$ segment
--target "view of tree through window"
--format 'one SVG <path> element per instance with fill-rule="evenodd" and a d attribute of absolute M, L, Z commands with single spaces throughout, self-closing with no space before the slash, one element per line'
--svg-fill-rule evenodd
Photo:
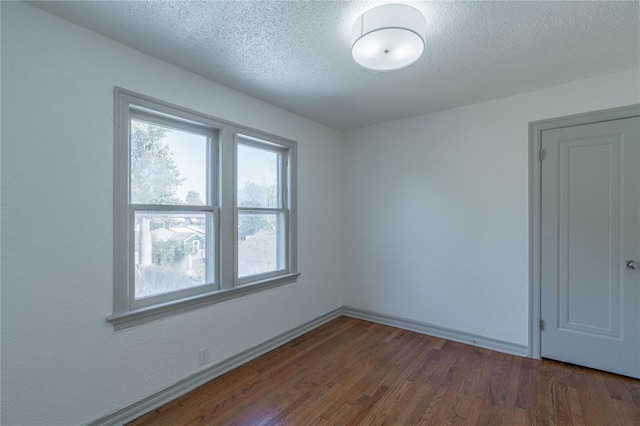
<path fill-rule="evenodd" d="M 238 192 L 237 196 L 239 212 L 238 219 L 238 273 L 240 277 L 275 271 L 284 267 L 281 254 L 282 246 L 281 206 L 280 189 L 280 154 L 276 151 L 250 145 L 238 144 L 237 175 Z"/>
<path fill-rule="evenodd" d="M 157 205 L 172 205 L 177 211 L 182 206 L 200 206 L 205 204 L 207 185 L 207 136 L 183 131 L 132 118 L 130 140 L 130 167 L 131 203 L 150 206 Z M 134 226 L 135 297 L 140 298 L 201 285 L 207 283 L 207 263 L 211 263 L 206 257 L 206 248 L 209 243 L 207 229 L 211 214 L 173 211 L 164 212 L 136 211 Z"/>
<path fill-rule="evenodd" d="M 116 87 L 115 91 L 114 234 L 114 281 L 113 314 L 108 318 L 116 330 L 130 327 L 200 306 L 211 304 L 297 281 L 296 234 L 297 213 L 296 180 L 297 143 L 292 141 L 232 123 Z"/>

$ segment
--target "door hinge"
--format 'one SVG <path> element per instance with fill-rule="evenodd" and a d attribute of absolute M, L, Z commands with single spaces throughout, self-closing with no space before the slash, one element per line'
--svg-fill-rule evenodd
<path fill-rule="evenodd" d="M 540 330 L 544 331 L 545 329 L 545 324 L 544 320 L 541 319 L 540 322 Z"/>
<path fill-rule="evenodd" d="M 540 149 L 539 152 L 539 159 L 541 162 L 544 158 L 544 149 Z"/>

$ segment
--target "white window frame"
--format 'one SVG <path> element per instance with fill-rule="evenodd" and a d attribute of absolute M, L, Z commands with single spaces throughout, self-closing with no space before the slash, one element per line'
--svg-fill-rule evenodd
<path fill-rule="evenodd" d="M 278 206 L 273 208 L 245 207 L 239 207 L 237 197 L 235 204 L 235 216 L 236 222 L 234 228 L 236 230 L 235 243 L 235 279 L 236 285 L 242 285 L 249 284 L 257 280 L 268 279 L 282 274 L 289 269 L 289 260 L 291 256 L 287 255 L 290 250 L 289 227 L 288 223 L 290 214 L 288 206 L 289 199 L 288 195 L 289 191 L 288 172 L 289 165 L 288 148 L 270 142 L 237 133 L 235 140 L 236 164 L 236 173 L 238 168 L 237 159 L 238 146 L 242 145 L 278 154 L 279 161 L 278 168 L 278 188 L 277 192 L 278 202 Z M 276 270 L 258 274 L 241 277 L 239 275 L 239 247 L 238 222 L 241 213 L 256 214 L 278 214 L 282 216 L 283 220 L 282 227 L 283 232 L 282 239 L 282 246 L 280 255 L 284 256 L 283 263 L 283 268 Z"/>
<path fill-rule="evenodd" d="M 115 105 L 114 136 L 114 271 L 113 314 L 107 318 L 116 331 L 176 314 L 296 281 L 298 276 L 296 235 L 297 218 L 296 175 L 297 142 L 222 120 L 165 102 L 116 87 L 114 91 Z M 211 180 L 207 185 L 206 206 L 164 205 L 143 205 L 130 203 L 130 121 L 133 117 L 161 125 L 206 135 L 209 139 L 208 171 Z M 134 282 L 134 225 L 136 212 L 148 212 L 169 211 L 179 213 L 206 213 L 212 218 L 205 239 L 214 243 L 207 245 L 205 256 L 210 256 L 214 273 L 205 285 L 135 300 Z M 238 230 L 237 185 L 236 180 L 238 143 L 254 145 L 280 154 L 281 168 L 282 199 L 278 209 L 268 209 L 284 214 L 284 268 L 267 273 L 238 278 Z"/>
<path fill-rule="evenodd" d="M 217 261 L 218 257 L 214 254 L 219 246 L 218 234 L 215 230 L 218 221 L 217 188 L 218 163 L 217 159 L 218 145 L 217 128 L 205 126 L 181 120 L 183 117 L 176 116 L 169 118 L 141 109 L 136 105 L 129 105 L 128 116 L 125 127 L 127 132 L 126 143 L 127 147 L 126 162 L 130 164 L 130 155 L 129 124 L 132 119 L 143 121 L 157 125 L 201 135 L 207 137 L 207 190 L 205 196 L 206 201 L 204 206 L 195 206 L 164 204 L 138 204 L 129 202 L 130 196 L 129 179 L 127 175 L 127 196 L 129 221 L 127 227 L 129 234 L 129 250 L 134 250 L 134 225 L 136 213 L 155 214 L 169 213 L 176 214 L 203 213 L 209 217 L 206 224 L 205 240 L 212 241 L 207 247 L 206 256 L 210 257 L 213 271 L 207 271 L 206 281 L 203 285 L 167 293 L 136 299 L 135 295 L 134 258 L 128 255 L 129 305 L 132 309 L 158 305 L 162 303 L 207 293 L 219 289 L 219 280 L 216 275 L 219 265 Z"/>

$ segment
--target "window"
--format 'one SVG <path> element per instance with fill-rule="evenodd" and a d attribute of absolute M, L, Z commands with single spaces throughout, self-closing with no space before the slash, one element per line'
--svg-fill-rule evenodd
<path fill-rule="evenodd" d="M 108 319 L 118 330 L 176 313 L 295 281 L 297 277 L 295 233 L 296 213 L 295 173 L 296 143 L 116 88 L 114 251 L 114 313 Z"/>
<path fill-rule="evenodd" d="M 286 269 L 286 233 L 287 225 L 285 193 L 287 172 L 286 150 L 240 136 L 237 143 L 237 173 L 236 177 L 237 189 L 237 254 L 239 283 L 250 282 L 253 276 L 258 275 L 272 276 Z"/>

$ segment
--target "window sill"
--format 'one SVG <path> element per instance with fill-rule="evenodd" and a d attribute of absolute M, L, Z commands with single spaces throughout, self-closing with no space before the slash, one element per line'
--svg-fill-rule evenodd
<path fill-rule="evenodd" d="M 144 308 L 134 309 L 126 312 L 114 314 L 107 317 L 107 321 L 113 325 L 114 331 L 118 331 L 177 314 L 251 294 L 290 283 L 296 282 L 300 273 L 289 274 L 263 280 L 230 289 L 218 290 L 214 292 L 203 294 Z"/>

